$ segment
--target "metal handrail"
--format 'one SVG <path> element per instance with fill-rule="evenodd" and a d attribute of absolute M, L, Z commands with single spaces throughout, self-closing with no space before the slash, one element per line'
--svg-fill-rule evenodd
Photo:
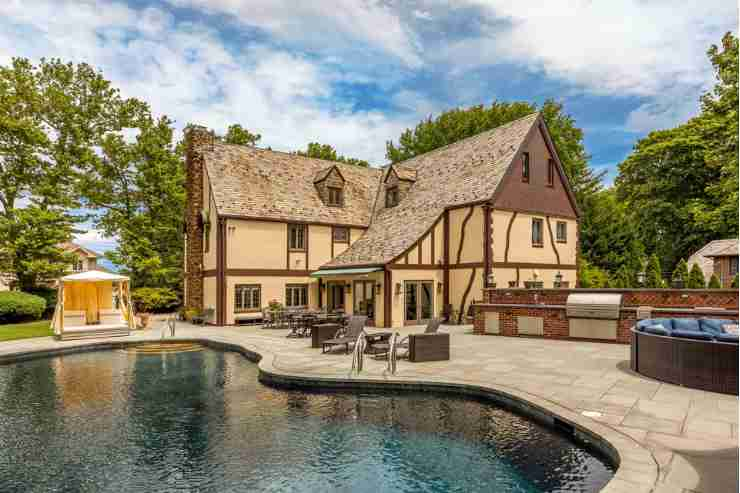
<path fill-rule="evenodd" d="M 395 374 L 397 366 L 397 345 L 400 335 L 397 331 L 391 335 L 389 342 L 389 347 L 387 361 L 388 359 L 388 364 L 387 369 L 391 374 Z"/>
<path fill-rule="evenodd" d="M 358 375 L 363 369 L 364 358 L 364 354 L 366 346 L 366 340 L 365 333 L 363 330 L 358 337 L 356 341 L 353 353 L 353 356 L 351 372 L 357 371 L 356 372 Z"/>

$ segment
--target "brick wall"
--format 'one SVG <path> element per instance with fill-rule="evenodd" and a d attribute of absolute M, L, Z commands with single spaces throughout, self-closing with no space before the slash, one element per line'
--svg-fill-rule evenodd
<path fill-rule="evenodd" d="M 190 126 L 186 135 L 186 204 L 185 218 L 186 234 L 185 257 L 185 307 L 189 309 L 203 310 L 203 226 L 201 218 L 201 212 L 204 208 L 203 199 L 203 168 L 204 164 L 203 151 L 212 145 L 214 137 L 205 127 L 197 126 Z"/>
<path fill-rule="evenodd" d="M 582 289 L 484 289 L 484 304 L 478 305 L 474 319 L 474 333 L 485 334 L 485 312 L 498 312 L 500 334 L 506 336 L 518 336 L 517 317 L 522 316 L 542 317 L 544 321 L 544 337 L 559 339 L 569 338 L 569 324 L 565 308 L 568 295 L 575 292 L 603 292 L 623 294 L 623 302 L 617 326 L 617 342 L 626 344 L 630 342 L 630 330 L 636 323 L 636 306 L 650 306 L 664 310 L 653 314 L 654 318 L 698 318 L 704 316 L 717 316 L 693 310 L 697 307 L 711 307 L 717 309 L 733 310 L 733 314 L 723 314 L 722 318 L 738 319 L 738 292 L 734 290 L 697 290 L 651 289 L 629 290 L 607 289 L 596 290 Z M 531 305 L 529 306 L 509 306 L 511 305 Z M 675 307 L 676 311 L 668 310 Z"/>

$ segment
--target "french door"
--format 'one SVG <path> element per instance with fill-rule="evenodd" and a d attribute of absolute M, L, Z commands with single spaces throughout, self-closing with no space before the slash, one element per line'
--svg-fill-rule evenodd
<path fill-rule="evenodd" d="M 433 281 L 405 281 L 405 296 L 404 323 L 407 325 L 422 325 L 428 323 L 433 316 Z"/>
<path fill-rule="evenodd" d="M 353 289 L 353 313 L 356 315 L 364 315 L 368 317 L 367 324 L 369 326 L 374 326 L 375 304 L 375 281 L 355 281 Z"/>
<path fill-rule="evenodd" d="M 330 311 L 341 309 L 345 309 L 344 294 L 344 282 L 337 283 L 333 282 L 329 282 L 327 285 L 327 306 Z"/>

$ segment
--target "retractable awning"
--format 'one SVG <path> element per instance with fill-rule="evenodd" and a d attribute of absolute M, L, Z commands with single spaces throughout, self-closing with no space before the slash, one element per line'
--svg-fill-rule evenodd
<path fill-rule="evenodd" d="M 347 275 L 366 274 L 383 270 L 383 267 L 366 267 L 364 268 L 356 268 L 334 269 L 327 269 L 316 271 L 310 274 L 311 277 L 323 277 L 330 276 Z"/>

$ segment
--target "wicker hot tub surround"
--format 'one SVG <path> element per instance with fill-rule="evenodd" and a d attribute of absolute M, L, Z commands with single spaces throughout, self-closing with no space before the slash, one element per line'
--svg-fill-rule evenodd
<path fill-rule="evenodd" d="M 687 387 L 716 392 L 738 395 L 738 342 L 725 342 L 721 339 L 732 339 L 704 332 L 702 336 L 684 332 L 667 330 L 665 334 L 651 333 L 638 324 L 631 331 L 631 366 L 632 370 L 645 376 L 666 382 Z"/>

